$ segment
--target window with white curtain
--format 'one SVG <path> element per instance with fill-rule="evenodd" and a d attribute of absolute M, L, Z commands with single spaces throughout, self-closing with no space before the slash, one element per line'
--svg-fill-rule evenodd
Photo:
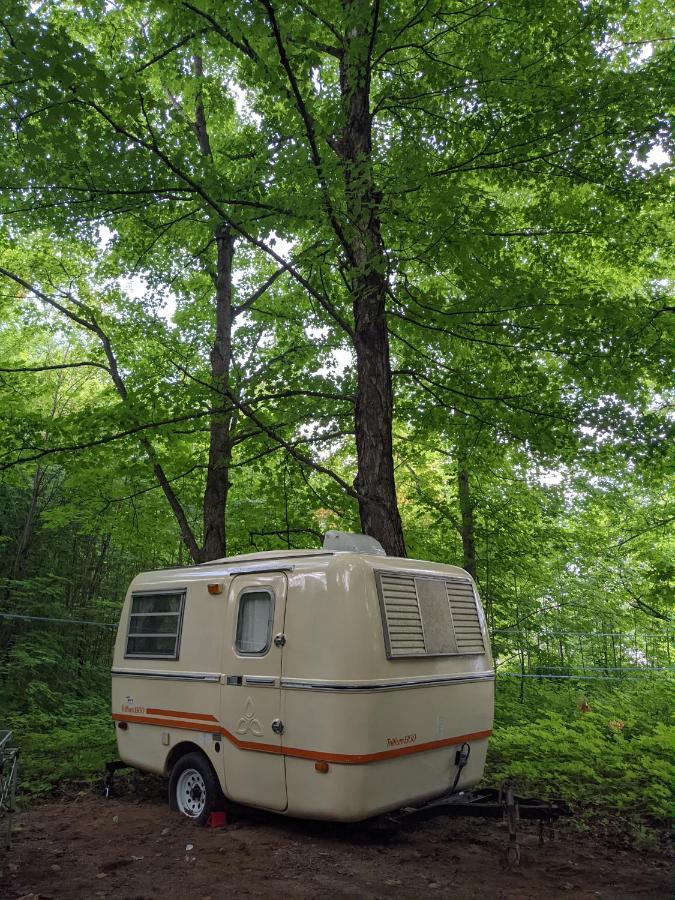
<path fill-rule="evenodd" d="M 274 595 L 269 590 L 247 590 L 240 595 L 235 644 L 237 652 L 244 654 L 265 654 L 270 644 L 274 612 Z"/>

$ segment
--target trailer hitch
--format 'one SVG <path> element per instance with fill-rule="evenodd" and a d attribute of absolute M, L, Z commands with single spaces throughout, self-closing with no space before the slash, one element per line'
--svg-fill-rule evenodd
<path fill-rule="evenodd" d="M 419 807 L 409 807 L 390 817 L 397 825 L 405 825 L 428 820 L 442 816 L 500 818 L 507 823 L 509 838 L 506 856 L 509 866 L 519 866 L 521 854 L 518 839 L 517 824 L 521 819 L 539 821 L 539 844 L 544 844 L 544 826 L 548 824 L 550 840 L 554 836 L 553 825 L 559 818 L 574 815 L 568 805 L 562 800 L 548 801 L 536 798 L 525 798 L 515 795 L 511 779 L 506 779 L 499 789 L 487 788 L 467 792 L 449 793 Z"/>

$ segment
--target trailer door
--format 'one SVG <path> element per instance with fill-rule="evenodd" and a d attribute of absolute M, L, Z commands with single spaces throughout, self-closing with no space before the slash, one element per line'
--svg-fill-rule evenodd
<path fill-rule="evenodd" d="M 227 795 L 235 801 L 281 811 L 287 808 L 285 764 L 282 752 L 283 732 L 280 683 L 285 639 L 283 635 L 287 587 L 286 576 L 281 573 L 251 573 L 236 576 L 232 581 L 229 592 L 221 683 L 221 722 L 227 731 L 223 749 L 224 777 Z"/>

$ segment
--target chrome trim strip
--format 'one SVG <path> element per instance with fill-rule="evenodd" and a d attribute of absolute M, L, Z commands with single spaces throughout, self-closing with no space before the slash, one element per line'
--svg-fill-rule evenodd
<path fill-rule="evenodd" d="M 145 588 L 131 591 L 133 596 L 150 595 L 172 595 L 187 592 L 187 585 L 184 585 L 173 588 L 161 588 L 157 589 Z M 138 615 L 154 615 L 154 613 L 134 613 Z M 170 612 L 169 613 L 163 612 L 165 613 L 156 613 L 160 615 L 175 614 Z"/>
<path fill-rule="evenodd" d="M 495 672 L 482 672 L 480 673 L 466 673 L 423 678 L 412 678 L 403 680 L 352 682 L 322 681 L 314 681 L 292 678 L 281 678 L 281 687 L 285 689 L 348 693 L 386 691 L 453 684 L 460 684 L 495 680 Z"/>
<path fill-rule="evenodd" d="M 112 669 L 112 677 L 145 678 L 155 680 L 165 680 L 216 683 L 220 681 L 220 673 L 171 672 L 154 670 L 139 670 L 121 669 Z"/>
<path fill-rule="evenodd" d="M 281 678 L 280 687 L 285 689 L 348 693 L 385 691 L 433 686 L 491 681 L 495 679 L 495 672 L 482 672 L 393 680 L 377 680 L 358 682 L 316 681 L 294 678 Z M 111 674 L 115 677 L 148 678 L 146 679 L 218 683 L 220 679 L 220 673 L 171 672 L 146 670 L 113 669 Z M 245 683 L 254 686 L 276 687 L 278 683 L 276 678 L 265 676 L 244 676 Z"/>
<path fill-rule="evenodd" d="M 281 572 L 292 572 L 295 568 L 295 564 L 282 564 L 270 562 L 253 566 L 240 566 L 231 568 L 227 567 L 221 572 L 213 573 L 213 577 L 226 577 L 232 575 L 236 575 L 252 573 Z M 214 566 L 218 563 L 204 563 L 199 566 Z"/>

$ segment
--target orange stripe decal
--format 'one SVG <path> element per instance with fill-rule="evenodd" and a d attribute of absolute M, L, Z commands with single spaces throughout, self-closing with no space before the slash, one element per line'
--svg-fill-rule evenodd
<path fill-rule="evenodd" d="M 186 712 L 163 709 L 155 708 L 148 708 L 146 711 L 147 715 L 153 715 L 173 717 L 187 719 L 192 719 L 218 722 L 217 718 L 212 715 L 206 714 Z"/>
<path fill-rule="evenodd" d="M 212 733 L 223 733 L 223 729 L 218 725 L 207 723 L 188 722 L 179 720 L 174 720 L 151 716 L 123 714 L 114 713 L 112 716 L 113 720 L 133 723 L 164 726 L 187 730 Z"/>
<path fill-rule="evenodd" d="M 347 754 L 324 752 L 249 741 L 243 741 L 223 727 L 215 717 L 185 713 L 192 718 L 208 719 L 218 724 L 201 723 L 173 720 L 153 716 L 129 715 L 113 713 L 112 720 L 151 725 L 171 727 L 185 730 L 221 734 L 240 749 L 311 760 L 350 765 L 363 764 L 424 752 L 460 744 L 468 741 L 484 739 L 492 734 L 492 730 L 487 730 L 455 736 L 434 741 L 366 754 Z M 148 709 L 148 713 L 160 712 L 164 715 L 182 715 L 171 711 Z"/>
<path fill-rule="evenodd" d="M 492 733 L 491 729 L 444 739 L 367 754 L 341 754 L 321 752 L 292 748 L 283 748 L 283 754 L 288 756 L 346 764 L 363 764 L 438 749 L 463 743 L 467 741 L 488 738 Z"/>

